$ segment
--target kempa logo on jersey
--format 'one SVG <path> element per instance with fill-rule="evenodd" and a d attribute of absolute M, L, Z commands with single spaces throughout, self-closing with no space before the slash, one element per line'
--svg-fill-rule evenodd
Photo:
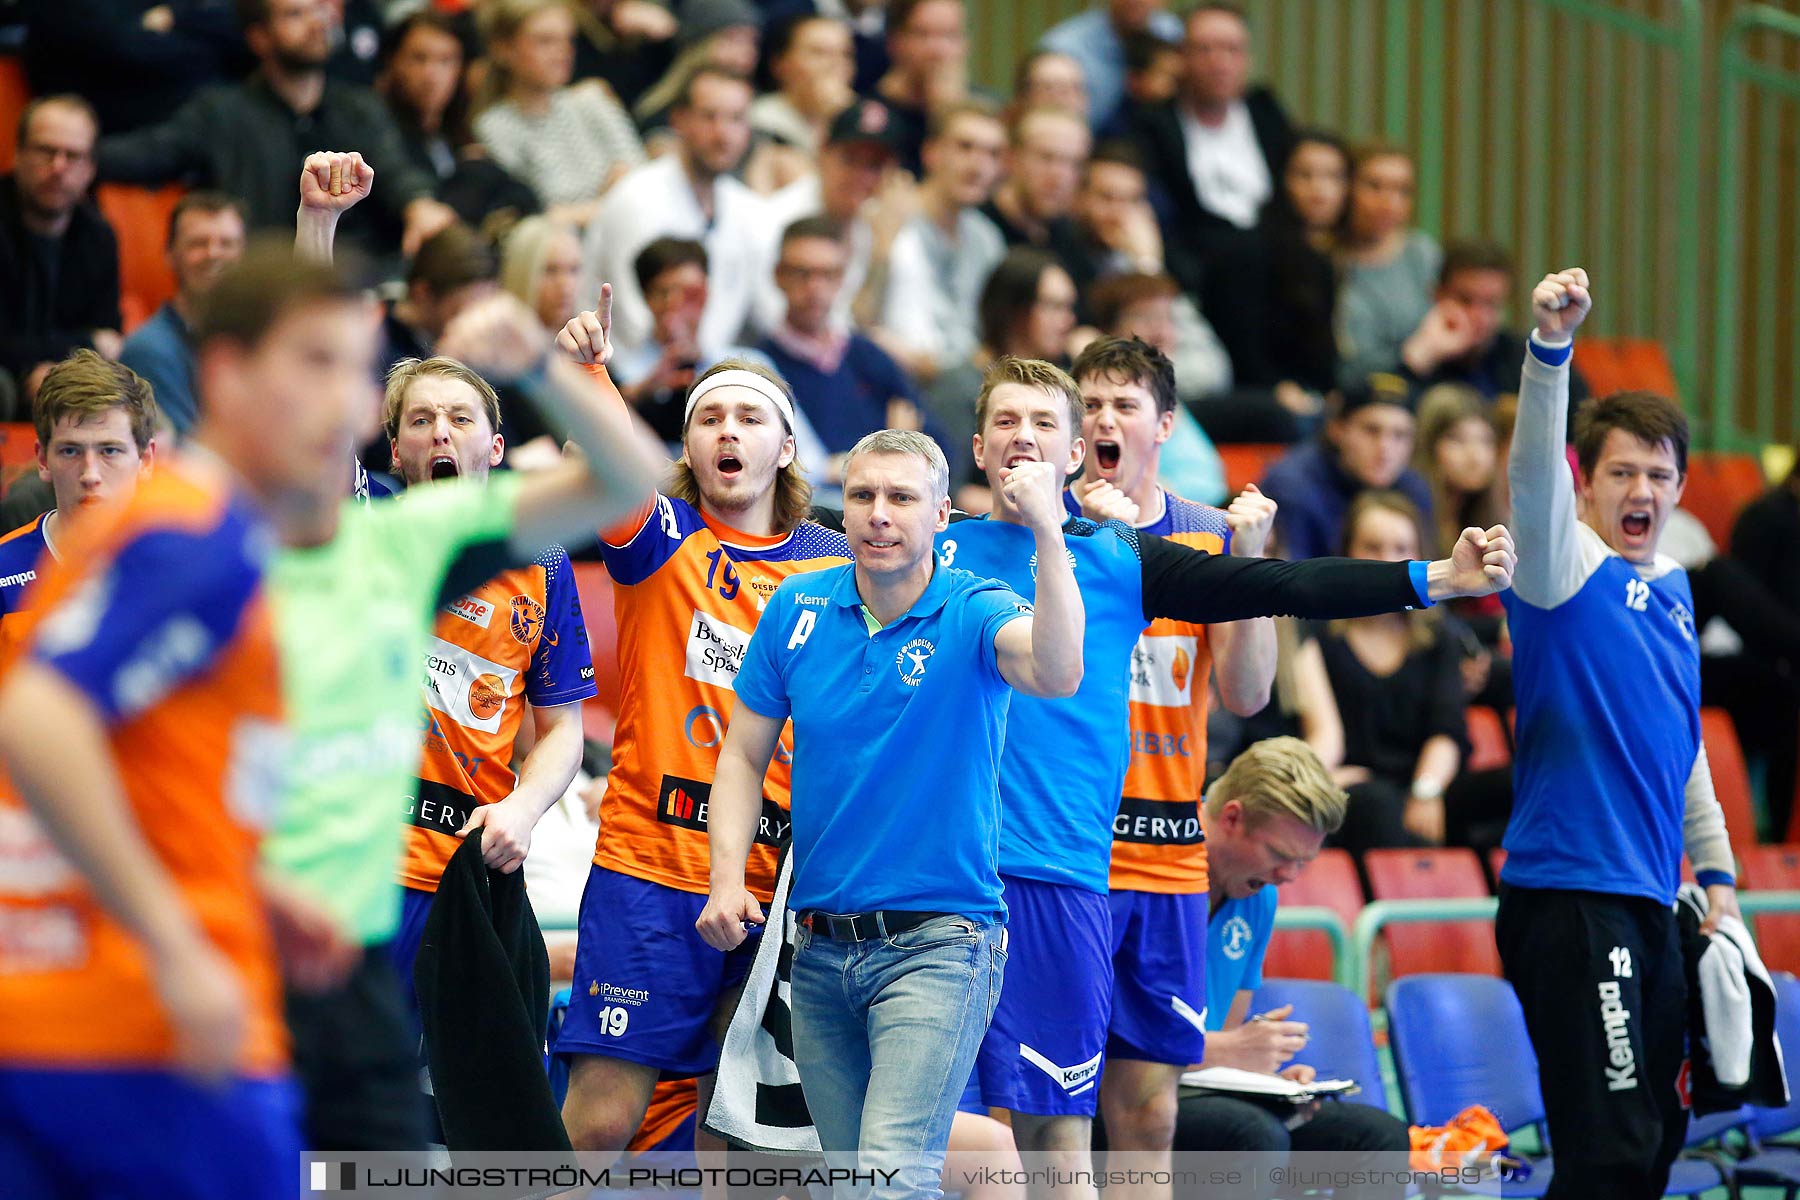
<path fill-rule="evenodd" d="M 1071 1096 L 1079 1095 L 1095 1085 L 1098 1078 L 1102 1054 L 1097 1054 L 1086 1062 L 1066 1067 L 1055 1063 L 1038 1051 L 1028 1045 L 1021 1043 L 1019 1049 L 1020 1055 L 1045 1073 Z"/>
<path fill-rule="evenodd" d="M 465 595 L 443 607 L 443 611 L 484 629 L 488 628 L 495 610 L 495 605 L 471 595 Z"/>
<path fill-rule="evenodd" d="M 1129 696 L 1131 701 L 1152 706 L 1184 708 L 1191 704 L 1198 639 L 1191 635 L 1142 635 L 1134 648 L 1131 657 Z"/>
<path fill-rule="evenodd" d="M 684 674 L 689 678 L 729 689 L 734 688 L 736 676 L 742 664 L 751 636 L 730 625 L 696 611 L 693 616 L 685 652 Z"/>
<path fill-rule="evenodd" d="M 28 570 L 21 573 L 0 577 L 0 587 L 8 587 L 21 585 L 35 580 L 36 576 L 35 570 Z"/>
<path fill-rule="evenodd" d="M 1605 1069 L 1608 1091 L 1634 1090 L 1638 1085 L 1635 1056 L 1630 1037 L 1629 1023 L 1631 1014 L 1622 1003 L 1622 993 L 1620 985 L 1612 980 L 1598 983 L 1600 1017 L 1606 1033 L 1610 1066 Z"/>
<path fill-rule="evenodd" d="M 657 805 L 657 818 L 659 822 L 701 832 L 705 832 L 711 784 L 675 776 L 663 775 Z M 764 796 L 762 803 L 758 829 L 753 840 L 759 844 L 775 846 L 788 837 L 790 828 L 789 814 Z"/>
<path fill-rule="evenodd" d="M 1113 835 L 1115 840 L 1131 843 L 1168 846 L 1201 844 L 1205 839 L 1195 801 L 1160 801 L 1134 797 L 1124 797 L 1114 818 Z"/>

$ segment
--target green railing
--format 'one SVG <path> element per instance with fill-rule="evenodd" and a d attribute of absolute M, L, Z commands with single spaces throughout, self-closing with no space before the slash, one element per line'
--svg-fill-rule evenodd
<path fill-rule="evenodd" d="M 1301 906 L 1282 906 L 1277 908 L 1274 928 L 1279 931 L 1310 932 L 1323 932 L 1331 943 L 1331 979 L 1341 980 L 1350 961 L 1350 934 L 1341 917 L 1331 909 L 1323 907 Z"/>
<path fill-rule="evenodd" d="M 1733 398 L 1746 390 L 1753 399 L 1752 443 L 1776 440 L 1776 397 L 1795 403 L 1794 374 L 1800 371 L 1800 321 L 1790 306 L 1784 313 L 1777 287 L 1785 275 L 1790 283 L 1800 248 L 1800 208 L 1790 214 L 1795 226 L 1789 256 L 1756 255 L 1751 268 L 1754 290 L 1753 319 L 1742 321 L 1745 259 L 1752 256 L 1742 238 L 1748 201 L 1742 163 L 1748 132 L 1741 129 L 1743 89 L 1754 87 L 1784 100 L 1800 100 L 1800 75 L 1778 70 L 1753 57 L 1748 42 L 1757 33 L 1800 41 L 1800 17 L 1765 5 L 1753 5 L 1734 13 L 1722 37 L 1718 58 L 1717 191 L 1713 352 L 1713 422 L 1718 430 L 1741 429 L 1742 405 L 1732 412 Z M 1770 105 L 1759 114 L 1757 144 L 1756 211 L 1766 229 L 1777 222 L 1782 174 L 1792 162 L 1792 145 L 1784 152 L 1781 145 L 1782 122 Z M 1787 372 L 1777 374 L 1783 325 L 1789 338 Z M 1739 354 L 1747 348 L 1747 362 L 1740 376 Z M 1758 239 L 1780 245 L 1780 233 Z M 1790 190 L 1785 202 L 1794 204 Z"/>

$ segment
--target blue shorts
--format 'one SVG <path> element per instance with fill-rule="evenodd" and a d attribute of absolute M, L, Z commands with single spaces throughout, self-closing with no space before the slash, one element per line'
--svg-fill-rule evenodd
<path fill-rule="evenodd" d="M 400 919 L 395 933 L 388 945 L 388 952 L 399 977 L 404 1006 L 418 1033 L 421 1029 L 414 978 L 414 967 L 428 915 L 436 893 L 401 886 L 402 902 Z"/>
<path fill-rule="evenodd" d="M 1004 988 L 992 1022 L 978 1054 L 976 1071 L 983 1103 L 1035 1115 L 1094 1115 L 1106 1040 L 1112 992 L 1111 932 L 1107 896 L 1075 887 L 1003 875 L 1010 941 Z"/>
<path fill-rule="evenodd" d="M 208 1089 L 161 1070 L 24 1069 L 0 1066 L 0 1193 L 23 1200 L 85 1200 L 91 1196 L 117 1200 L 288 1200 L 301 1194 L 300 1093 L 289 1080 L 236 1080 Z"/>
<path fill-rule="evenodd" d="M 1205 961 L 1207 942 L 1208 895 L 1113 891 L 1108 898 L 1111 916 L 1113 973 L 1112 1013 L 1106 1050 L 1108 1058 L 1174 1064 L 1186 1067 L 1202 1060 L 1206 1014 Z"/>
<path fill-rule="evenodd" d="M 630 1061 L 658 1069 L 667 1078 L 685 1078 L 713 1072 L 721 1050 L 710 1024 L 721 999 L 743 983 L 760 942 L 761 929 L 753 929 L 740 947 L 725 954 L 705 944 L 694 926 L 707 898 L 593 866 L 582 897 L 571 1000 L 555 1049 L 557 1055 L 587 1054 Z"/>

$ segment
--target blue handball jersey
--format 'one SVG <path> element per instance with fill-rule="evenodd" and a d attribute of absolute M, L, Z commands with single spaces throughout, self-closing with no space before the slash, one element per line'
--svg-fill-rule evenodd
<path fill-rule="evenodd" d="M 1076 695 L 1059 700 L 1017 695 L 1013 699 L 1001 765 L 1000 873 L 1107 893 L 1113 829 L 1130 753 L 1128 695 L 1131 653 L 1145 627 L 1142 566 L 1136 532 L 1123 524 L 1074 518 L 1063 529 L 1085 608 L 1084 675 Z M 937 536 L 937 548 L 946 564 L 1003 582 L 1028 600 L 1034 597 L 1037 561 L 1035 538 L 1027 528 L 990 519 L 964 519 Z"/>
<path fill-rule="evenodd" d="M 1688 578 L 1679 567 L 1646 581 L 1629 561 L 1609 554 L 1571 599 L 1552 609 L 1537 608 L 1509 592 L 1503 596 L 1514 643 L 1513 675 L 1517 709 L 1514 809 L 1504 843 L 1509 855 L 1502 878 L 1513 885 L 1637 895 L 1670 904 L 1679 882 L 1686 786 L 1699 749 L 1699 653 Z"/>

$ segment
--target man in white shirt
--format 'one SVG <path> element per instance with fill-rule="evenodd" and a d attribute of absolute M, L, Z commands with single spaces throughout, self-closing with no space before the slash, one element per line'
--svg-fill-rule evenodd
<path fill-rule="evenodd" d="M 1182 46 L 1183 82 L 1178 95 L 1165 106 L 1137 112 L 1132 131 L 1149 158 L 1149 173 L 1169 200 L 1165 217 L 1171 270 L 1189 291 L 1198 291 L 1200 262 L 1232 235 L 1254 228 L 1264 205 L 1270 200 L 1293 138 L 1290 122 L 1271 92 L 1250 86 L 1251 28 L 1243 9 L 1234 3 L 1215 2 L 1200 4 L 1187 18 Z"/>
<path fill-rule="evenodd" d="M 924 151 L 925 177 L 919 189 L 919 212 L 895 236 L 879 286 L 885 298 L 881 307 L 879 340 L 918 381 L 929 381 L 947 366 L 965 361 L 975 348 L 979 328 L 978 301 L 990 274 L 1005 254 L 1005 240 L 996 226 L 979 211 L 998 183 L 1007 139 L 1004 126 L 992 104 L 972 100 L 950 106 L 936 115 Z"/>
<path fill-rule="evenodd" d="M 697 336 L 702 352 L 714 352 L 737 341 L 751 314 L 764 257 L 764 202 L 731 174 L 743 157 L 751 140 L 748 112 L 753 92 L 745 78 L 708 66 L 691 78 L 671 114 L 676 150 L 633 170 L 608 192 L 586 238 L 585 259 L 591 276 L 614 283 L 612 340 L 622 354 L 634 351 L 650 338 L 653 322 L 633 269 L 637 254 L 653 240 L 666 236 L 692 238 L 705 244 L 710 262 L 709 293 Z"/>

